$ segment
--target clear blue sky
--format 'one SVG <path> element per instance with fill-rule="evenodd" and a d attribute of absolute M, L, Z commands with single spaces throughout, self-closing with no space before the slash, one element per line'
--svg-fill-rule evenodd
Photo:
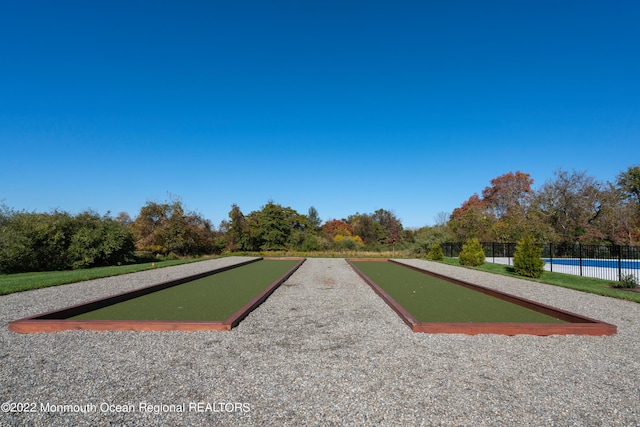
<path fill-rule="evenodd" d="M 0 202 L 17 210 L 126 212 L 134 218 L 147 201 L 168 201 L 167 193 L 181 196 L 184 204 L 219 225 L 235 202 L 246 215 L 271 200 L 305 214 L 314 205 L 323 220 L 383 209 L 393 210 L 407 228 L 432 224 L 438 212 L 450 212 L 498 176 L 517 169 L 530 174 L 538 187 L 558 169 L 585 171 L 602 181 L 613 181 L 617 174 L 640 161 L 640 2 L 634 1 L 276 1 L 2 1 L 0 10 Z"/>

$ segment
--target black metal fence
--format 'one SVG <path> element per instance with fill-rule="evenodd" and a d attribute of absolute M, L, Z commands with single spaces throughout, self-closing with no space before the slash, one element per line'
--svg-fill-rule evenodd
<path fill-rule="evenodd" d="M 598 278 L 608 280 L 620 280 L 627 275 L 634 275 L 636 280 L 640 280 L 640 247 L 636 246 L 606 245 L 588 245 L 577 243 L 564 243 L 560 244 L 548 243 L 541 244 L 546 270 L 575 275 Z M 511 265 L 516 247 L 516 243 L 505 243 L 490 242 L 482 244 L 487 262 Z M 459 242 L 449 242 L 440 244 L 446 257 L 457 257 L 462 249 L 463 243 Z"/>

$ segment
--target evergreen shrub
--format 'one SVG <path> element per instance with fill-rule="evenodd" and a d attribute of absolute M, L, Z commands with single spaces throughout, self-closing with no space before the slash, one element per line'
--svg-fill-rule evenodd
<path fill-rule="evenodd" d="M 526 236 L 518 242 L 516 246 L 516 250 L 514 256 L 514 269 L 517 274 L 527 277 L 538 278 L 542 276 L 544 272 L 544 267 L 545 263 L 542 259 L 542 255 L 543 249 L 537 245 L 531 236 Z"/>
<path fill-rule="evenodd" d="M 438 261 L 442 261 L 444 258 L 444 254 L 442 248 L 440 244 L 436 242 L 431 247 L 428 253 L 427 254 L 427 258 L 431 260 Z"/>
<path fill-rule="evenodd" d="M 459 262 L 461 265 L 474 267 L 479 266 L 483 264 L 485 260 L 485 254 L 483 250 L 482 246 L 477 238 L 471 238 L 463 245 L 462 250 L 459 255 Z"/>

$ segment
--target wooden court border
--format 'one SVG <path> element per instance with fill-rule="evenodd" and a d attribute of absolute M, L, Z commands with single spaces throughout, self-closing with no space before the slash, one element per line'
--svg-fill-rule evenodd
<path fill-rule="evenodd" d="M 613 335 L 617 333 L 617 326 L 533 301 L 525 298 L 519 297 L 485 287 L 449 277 L 417 267 L 408 265 L 391 259 L 350 258 L 345 260 L 363 280 L 389 305 L 414 332 L 421 332 L 435 334 L 441 333 L 474 335 L 479 334 L 515 335 L 522 334 L 542 336 L 553 335 L 588 335 L 592 336 Z M 376 283 L 353 264 L 352 261 L 376 262 L 391 262 L 440 279 L 481 292 L 490 296 L 561 319 L 569 323 L 557 324 L 514 322 L 420 322 Z"/>
<path fill-rule="evenodd" d="M 211 330 L 228 331 L 235 327 L 252 311 L 262 303 L 303 264 L 306 258 L 287 258 L 300 261 L 226 320 L 212 321 L 183 321 L 161 320 L 69 320 L 68 318 L 141 296 L 216 274 L 225 271 L 247 265 L 265 259 L 261 257 L 201 273 L 149 286 L 53 311 L 17 320 L 9 323 L 9 331 L 21 333 L 56 332 L 68 330 L 90 330 L 99 331 L 122 330 L 145 331 L 186 331 Z M 266 258 L 274 260 L 283 258 Z"/>

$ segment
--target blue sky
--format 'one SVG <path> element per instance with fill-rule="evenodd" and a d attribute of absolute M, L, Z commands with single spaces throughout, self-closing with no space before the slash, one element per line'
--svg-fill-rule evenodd
<path fill-rule="evenodd" d="M 517 169 L 530 174 L 538 187 L 558 169 L 585 171 L 602 181 L 614 181 L 617 174 L 640 161 L 640 3 L 633 1 L 227 1 L 24 1 L 0 3 L 0 202 L 17 210 L 127 212 L 134 218 L 147 201 L 168 201 L 168 193 L 181 196 L 184 204 L 219 225 L 235 202 L 246 215 L 271 200 L 305 214 L 314 205 L 323 221 L 383 209 L 393 210 L 407 228 L 430 225 L 439 212 L 450 212 L 498 176 Z"/>

